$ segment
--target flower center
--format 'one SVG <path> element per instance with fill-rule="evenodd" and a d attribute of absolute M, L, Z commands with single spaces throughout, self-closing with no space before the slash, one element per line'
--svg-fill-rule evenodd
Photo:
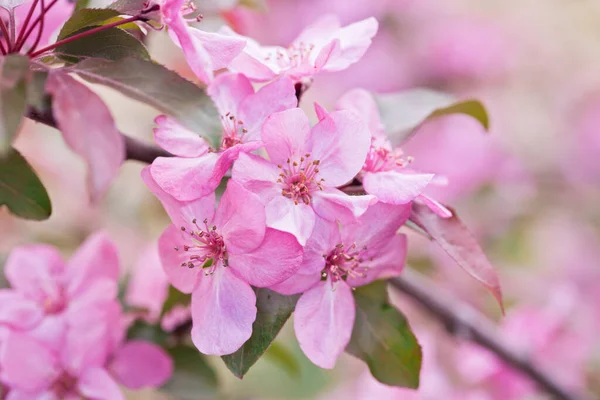
<path fill-rule="evenodd" d="M 205 274 L 208 275 L 214 273 L 216 268 L 220 261 L 223 265 L 227 265 L 227 253 L 223 237 L 217 231 L 217 226 L 209 227 L 207 218 L 203 222 L 205 226 L 201 228 L 197 223 L 197 219 L 191 221 L 197 230 L 189 230 L 182 226 L 181 231 L 189 233 L 192 239 L 191 245 L 186 244 L 180 247 L 175 247 L 175 251 L 183 251 L 187 253 L 188 261 L 184 261 L 181 265 L 183 267 L 194 268 L 198 267 L 206 269 Z"/>
<path fill-rule="evenodd" d="M 354 278 L 360 278 L 365 277 L 368 268 L 362 265 L 366 259 L 371 260 L 373 258 L 368 258 L 366 246 L 359 249 L 355 243 L 347 247 L 340 243 L 328 254 L 324 254 L 326 265 L 321 273 L 322 281 L 331 276 L 332 281 L 336 282 L 340 280 L 345 280 L 349 277 Z"/>
<path fill-rule="evenodd" d="M 392 170 L 397 168 L 401 168 L 405 167 L 413 161 L 412 157 L 403 158 L 404 154 L 400 148 L 392 150 L 384 146 L 376 146 L 373 142 L 367 156 L 363 169 L 372 172 L 379 172 Z"/>
<path fill-rule="evenodd" d="M 268 53 L 265 57 L 265 61 L 269 61 L 274 60 L 280 68 L 295 68 L 309 62 L 312 51 L 315 47 L 315 45 L 302 42 L 293 43 L 284 50 L 286 51 L 278 50 Z"/>
<path fill-rule="evenodd" d="M 322 183 L 324 179 L 318 179 L 318 175 L 319 171 L 318 167 L 320 160 L 311 160 L 310 154 L 305 154 L 305 156 L 301 157 L 299 162 L 288 159 L 285 166 L 278 165 L 278 168 L 282 171 L 279 175 L 277 182 L 282 184 L 282 195 L 294 201 L 296 205 L 302 202 L 308 205 L 311 201 L 311 193 L 317 190 L 322 190 Z"/>
<path fill-rule="evenodd" d="M 76 386 L 77 382 L 77 378 L 74 377 L 65 372 L 63 372 L 54 382 L 52 386 L 52 391 L 56 394 L 57 398 L 65 398 L 69 395 L 73 395 L 77 393 Z"/>
<path fill-rule="evenodd" d="M 229 112 L 221 117 L 222 124 L 223 128 L 223 138 L 221 142 L 221 149 L 224 150 L 234 146 L 241 143 L 244 135 L 248 132 L 247 129 L 243 127 L 243 121 L 239 120 L 233 115 Z"/>

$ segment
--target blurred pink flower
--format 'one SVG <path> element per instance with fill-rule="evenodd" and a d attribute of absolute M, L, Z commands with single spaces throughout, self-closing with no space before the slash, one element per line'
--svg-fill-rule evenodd
<path fill-rule="evenodd" d="M 246 45 L 244 39 L 213 33 L 205 32 L 188 25 L 187 15 L 195 13 L 196 9 L 193 2 L 182 0 L 159 0 L 161 7 L 162 19 L 169 29 L 169 33 L 173 41 L 180 46 L 191 69 L 202 82 L 208 83 L 212 81 L 214 71 L 227 67 Z M 198 21 L 195 16 L 190 21 Z"/>
<path fill-rule="evenodd" d="M 260 129 L 266 118 L 274 113 L 295 107 L 297 103 L 294 86 L 289 78 L 283 77 L 265 86 L 255 93 L 249 80 L 241 74 L 222 74 L 208 87 L 208 92 L 216 104 L 220 114 L 223 128 L 223 138 L 218 151 L 212 151 L 208 143 L 195 133 L 188 130 L 170 117 L 161 116 L 156 119 L 155 139 L 160 146 L 179 157 L 159 157 L 153 162 L 150 170 L 153 178 L 161 188 L 178 200 L 185 201 L 194 200 L 214 192 L 223 177 L 240 153 L 250 152 L 263 146 L 260 137 Z"/>
<path fill-rule="evenodd" d="M 285 294 L 303 293 L 296 306 L 294 320 L 295 331 L 301 348 L 311 361 L 322 368 L 333 368 L 338 357 L 349 342 L 355 318 L 355 307 L 351 288 L 367 284 L 379 278 L 398 275 L 403 268 L 406 255 L 406 236 L 396 233 L 405 222 L 410 214 L 410 207 L 388 205 L 381 202 L 370 207 L 356 222 L 342 225 L 318 218 L 312 235 L 306 244 L 303 261 L 297 274 L 282 283 L 272 286 L 272 289 Z"/>
<path fill-rule="evenodd" d="M 246 38 L 247 45 L 241 53 L 230 63 L 230 70 L 243 73 L 252 80 L 259 81 L 268 81 L 280 75 L 287 75 L 297 82 L 309 78 L 322 71 L 327 72 L 339 71 L 345 69 L 360 59 L 368 48 L 378 29 L 378 24 L 375 18 L 370 18 L 342 27 L 338 18 L 333 15 L 325 15 L 304 29 L 296 39 L 286 48 L 278 46 L 262 46 L 252 39 Z M 244 38 L 225 26 L 221 32 L 235 37 Z"/>
<path fill-rule="evenodd" d="M 72 257 L 69 262 L 65 264 L 59 252 L 55 248 L 45 245 L 29 245 L 16 248 L 10 254 L 5 266 L 5 273 L 12 289 L 1 289 L 0 318 L 2 323 L 10 327 L 22 330 L 32 330 L 29 334 L 41 341 L 58 345 L 65 341 L 66 328 L 74 323 L 81 310 L 86 310 L 91 313 L 104 307 L 115 299 L 117 292 L 117 283 L 119 267 L 117 249 L 105 234 L 100 233 L 90 236 Z"/>
<path fill-rule="evenodd" d="M 159 251 L 164 270 L 173 286 L 184 293 L 192 293 L 192 341 L 202 353 L 221 355 L 234 352 L 250 337 L 256 314 L 256 296 L 251 286 L 262 287 L 271 286 L 289 277 L 297 271 L 302 258 L 302 248 L 291 234 L 264 227 L 266 218 L 263 205 L 256 196 L 231 179 L 215 212 L 215 194 L 187 203 L 179 202 L 162 190 L 152 179 L 146 166 L 142 173 L 143 179 L 152 192 L 160 199 L 173 222 L 159 238 Z"/>
<path fill-rule="evenodd" d="M 350 222 L 361 215 L 374 200 L 373 196 L 349 196 L 335 188 L 348 182 L 357 174 L 365 160 L 369 145 L 369 133 L 358 117 L 348 111 L 337 111 L 329 114 L 317 105 L 320 122 L 311 129 L 308 118 L 301 109 L 296 108 L 278 113 L 269 117 L 263 126 L 262 136 L 270 161 L 254 155 L 241 154 L 233 169 L 232 178 L 260 196 L 260 200 L 265 204 L 267 226 L 291 233 L 304 245 L 313 231 L 317 216 L 332 221 Z"/>

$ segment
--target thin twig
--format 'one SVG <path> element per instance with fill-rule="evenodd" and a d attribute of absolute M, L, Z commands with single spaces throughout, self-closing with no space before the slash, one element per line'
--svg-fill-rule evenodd
<path fill-rule="evenodd" d="M 582 396 L 572 393 L 544 372 L 530 359 L 509 346 L 503 341 L 493 323 L 471 307 L 446 296 L 417 273 L 406 268 L 400 276 L 389 281 L 392 286 L 416 302 L 432 314 L 437 319 L 442 322 L 449 333 L 458 337 L 472 341 L 489 350 L 513 368 L 528 377 L 542 389 L 555 398 L 561 400 L 584 400 Z"/>
<path fill-rule="evenodd" d="M 0 16 L 0 28 L 2 32 L 2 34 L 5 38 L 7 45 L 7 52 L 10 53 L 12 49 L 12 44 L 11 42 L 9 33 L 4 20 Z"/>

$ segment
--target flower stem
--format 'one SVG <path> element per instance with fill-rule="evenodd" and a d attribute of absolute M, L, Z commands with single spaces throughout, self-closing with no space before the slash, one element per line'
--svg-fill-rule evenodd
<path fill-rule="evenodd" d="M 8 54 L 7 53 L 6 49 L 4 45 L 0 39 L 0 52 L 4 55 Z"/>
<path fill-rule="evenodd" d="M 15 44 L 15 48 L 17 51 L 21 49 L 27 39 L 31 34 L 37 25 L 37 24 L 41 22 L 44 18 L 47 12 L 56 4 L 58 0 L 53 0 L 47 7 L 43 8 L 40 14 L 33 23 L 28 29 L 19 42 Z"/>
<path fill-rule="evenodd" d="M 33 52 L 34 52 L 40 41 L 43 33 L 44 25 L 45 18 L 42 18 L 40 22 L 37 36 L 35 41 L 31 48 L 28 52 L 29 55 Z M 40 5 L 42 14 L 44 11 L 44 0 L 40 0 Z"/>
<path fill-rule="evenodd" d="M 12 45 L 9 34 L 8 30 L 4 21 L 0 16 L 0 28 L 5 39 L 7 44 L 7 52 L 10 53 L 12 49 Z"/>
<path fill-rule="evenodd" d="M 9 12 L 9 23 L 10 35 L 10 39 L 12 43 L 16 43 L 16 32 L 15 21 L 14 8 L 11 8 Z"/>
<path fill-rule="evenodd" d="M 138 15 L 118 21 L 105 25 L 94 28 L 69 37 L 54 43 L 30 54 L 31 57 L 35 57 L 43 53 L 65 44 L 75 41 L 84 37 L 92 35 L 97 33 L 103 31 L 122 25 L 133 22 L 143 20 L 146 18 L 139 14 Z"/>
<path fill-rule="evenodd" d="M 37 4 L 39 0 L 34 0 L 22 25 L 20 29 L 20 30 L 16 43 L 20 43 L 23 39 L 26 30 L 28 26 L 34 11 L 37 6 Z M 42 13 L 43 11 L 43 6 L 42 8 Z"/>

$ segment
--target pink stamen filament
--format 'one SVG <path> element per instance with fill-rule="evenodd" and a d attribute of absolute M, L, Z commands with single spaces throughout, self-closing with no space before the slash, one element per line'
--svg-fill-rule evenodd
<path fill-rule="evenodd" d="M 325 179 L 318 179 L 318 175 L 319 171 L 318 167 L 320 160 L 310 160 L 310 154 L 305 154 L 299 162 L 288 159 L 285 166 L 277 165 L 282 171 L 277 182 L 283 184 L 282 195 L 294 201 L 296 205 L 302 202 L 307 205 L 310 204 L 312 198 L 311 195 L 314 191 L 323 189 L 322 184 Z"/>
<path fill-rule="evenodd" d="M 184 227 L 180 227 L 183 232 L 188 232 L 193 239 L 193 245 L 185 245 L 176 247 L 174 251 L 180 251 L 189 252 L 188 261 L 183 262 L 181 266 L 191 268 L 199 267 L 206 269 L 205 274 L 208 275 L 213 274 L 219 264 L 227 266 L 227 254 L 224 242 L 222 236 L 216 232 L 216 226 L 209 227 L 207 218 L 203 222 L 205 226 L 201 228 L 197 223 L 197 219 L 191 220 L 197 230 L 188 230 Z"/>
<path fill-rule="evenodd" d="M 326 261 L 326 265 L 321 274 L 323 280 L 329 277 L 335 282 L 342 280 L 346 280 L 349 278 L 365 278 L 368 270 L 363 264 L 367 258 L 367 250 L 366 246 L 359 250 L 355 242 L 347 248 L 340 243 L 328 254 L 323 255 Z M 371 257 L 368 261 L 372 261 Z"/>
<path fill-rule="evenodd" d="M 227 149 L 241 143 L 243 140 L 244 135 L 248 132 L 246 128 L 243 127 L 244 122 L 238 119 L 233 115 L 229 112 L 222 116 L 221 115 L 221 119 L 223 128 L 223 138 L 221 144 L 221 149 Z"/>

